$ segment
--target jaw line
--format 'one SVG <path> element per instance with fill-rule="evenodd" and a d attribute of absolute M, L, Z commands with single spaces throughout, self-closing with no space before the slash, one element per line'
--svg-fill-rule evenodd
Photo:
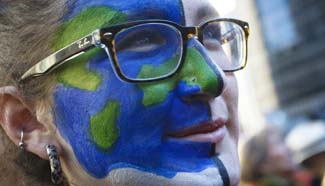
<path fill-rule="evenodd" d="M 223 185 L 226 186 L 230 186 L 230 180 L 228 172 L 222 161 L 220 160 L 218 156 L 220 155 L 215 152 L 215 144 L 212 144 L 211 147 L 211 156 L 218 169 L 223 182 Z"/>

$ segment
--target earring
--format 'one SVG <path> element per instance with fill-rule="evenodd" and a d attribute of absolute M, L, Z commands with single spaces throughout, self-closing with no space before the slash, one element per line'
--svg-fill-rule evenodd
<path fill-rule="evenodd" d="M 20 141 L 18 145 L 21 150 L 24 150 L 24 141 L 23 140 L 24 136 L 24 132 L 22 128 L 20 135 Z"/>
<path fill-rule="evenodd" d="M 61 164 L 58 156 L 57 151 L 55 146 L 50 144 L 46 146 L 46 150 L 49 157 L 50 162 L 51 174 L 51 179 L 54 184 L 58 184 L 62 182 L 63 180 L 62 172 L 61 168 Z"/>

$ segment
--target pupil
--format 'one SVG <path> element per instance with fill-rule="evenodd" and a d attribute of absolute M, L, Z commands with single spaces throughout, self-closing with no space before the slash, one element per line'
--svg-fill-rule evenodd
<path fill-rule="evenodd" d="M 146 37 L 140 40 L 137 40 L 136 43 L 138 45 L 144 45 L 149 43 L 150 42 L 148 37 Z"/>

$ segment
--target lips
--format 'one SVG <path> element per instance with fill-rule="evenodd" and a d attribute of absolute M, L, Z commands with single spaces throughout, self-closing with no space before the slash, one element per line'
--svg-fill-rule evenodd
<path fill-rule="evenodd" d="M 217 120 L 200 123 L 191 127 L 183 129 L 178 131 L 172 132 L 167 133 L 166 136 L 170 138 L 186 139 L 187 140 L 202 142 L 208 142 L 217 143 L 221 141 L 224 137 L 226 133 L 226 129 L 225 125 L 226 121 L 225 119 L 217 119 Z"/>

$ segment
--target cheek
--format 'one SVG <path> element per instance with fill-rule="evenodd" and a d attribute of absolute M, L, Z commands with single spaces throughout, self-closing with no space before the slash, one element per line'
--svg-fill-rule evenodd
<path fill-rule="evenodd" d="M 235 140 L 238 140 L 239 132 L 238 110 L 238 89 L 237 82 L 236 78 L 233 73 L 226 73 L 225 80 L 225 89 L 222 95 L 221 96 L 226 104 L 229 114 L 229 119 L 230 119 L 227 126 L 230 134 Z"/>
<path fill-rule="evenodd" d="M 228 104 L 228 109 L 233 111 L 233 112 L 237 113 L 238 101 L 238 87 L 237 80 L 234 74 L 232 73 L 226 73 L 225 80 L 225 89 L 222 95 Z"/>
<path fill-rule="evenodd" d="M 57 74 L 58 84 L 54 95 L 55 111 L 58 126 L 62 133 L 70 140 L 67 141 L 75 141 L 75 138 L 86 141 L 91 139 L 98 145 L 103 148 L 111 146 L 117 137 L 117 127 L 115 122 L 120 114 L 121 106 L 119 98 L 123 97 L 127 91 L 123 91 L 123 85 L 115 76 L 106 58 L 100 57 L 84 63 L 74 63 L 77 65 L 71 65 Z M 102 121 L 114 121 L 109 123 L 106 125 L 102 125 Z M 110 139 L 108 140 L 103 140 L 103 138 Z M 78 136 L 86 136 L 85 138 Z"/>
<path fill-rule="evenodd" d="M 158 123 L 157 120 L 161 119 L 167 111 L 167 104 L 165 100 L 168 92 L 165 93 L 165 90 L 159 91 L 164 86 L 149 86 L 146 90 L 136 84 L 127 83 L 120 80 L 115 74 L 107 58 L 100 58 L 92 60 L 81 67 L 74 67 L 83 70 L 77 70 L 78 74 L 74 73 L 73 67 L 70 67 L 64 75 L 60 74 L 59 78 L 61 83 L 57 87 L 54 97 L 56 108 L 56 118 L 59 123 L 59 128 L 72 143 L 74 139 L 94 142 L 102 149 L 110 148 L 118 138 L 124 135 L 132 136 L 135 133 L 141 133 L 145 135 L 152 129 L 162 127 L 159 125 L 148 125 L 146 131 L 136 126 L 152 123 Z M 79 86 L 83 82 L 97 82 L 95 86 L 87 89 L 83 86 Z M 156 102 L 158 101 L 163 103 L 152 108 L 146 103 Z M 161 93 L 155 93 L 156 90 Z M 87 137 L 80 137 L 80 135 L 85 136 Z M 128 125 L 132 123 L 135 125 Z"/>

